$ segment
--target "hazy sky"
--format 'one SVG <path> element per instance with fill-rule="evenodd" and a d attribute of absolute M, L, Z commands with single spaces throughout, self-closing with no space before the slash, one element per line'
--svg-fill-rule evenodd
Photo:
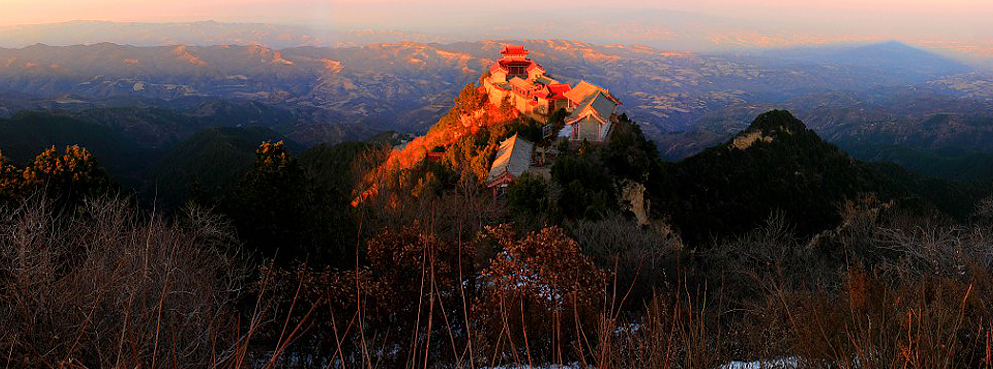
<path fill-rule="evenodd" d="M 0 23 L 51 22 L 83 18 L 118 20 L 160 20 L 174 17 L 195 16 L 222 16 L 228 13 L 238 16 L 259 15 L 274 11 L 288 17 L 309 17 L 307 13 L 317 8 L 332 9 L 336 7 L 351 8 L 372 4 L 373 6 L 415 4 L 433 11 L 444 11 L 452 9 L 484 9 L 500 6 L 506 7 L 527 5 L 562 9 L 578 6 L 608 5 L 618 7 L 676 9 L 729 14 L 755 14 L 781 10 L 786 16 L 801 13 L 817 14 L 826 11 L 851 11 L 881 14 L 911 14 L 940 16 L 951 15 L 967 16 L 978 20 L 983 15 L 990 15 L 993 5 L 987 0 L 660 0 L 623 0 L 610 2 L 583 0 L 548 0 L 539 2 L 515 0 L 494 1 L 436 0 L 207 0 L 0 0 L 4 11 L 0 13 Z"/>
<path fill-rule="evenodd" d="M 993 14 L 993 1 L 987 0 L 619 0 L 615 1 L 565 0 L 547 0 L 543 1 L 521 0 L 482 1 L 476 0 L 250 0 L 0 0 L 0 24 L 42 23 L 81 19 L 129 21 L 159 21 L 209 18 L 213 19 L 266 20 L 280 19 L 289 22 L 310 22 L 321 19 L 365 24 L 378 28 L 389 27 L 391 22 L 438 13 L 477 12 L 518 9 L 522 12 L 546 9 L 565 11 L 575 7 L 606 6 L 633 9 L 667 9 L 697 12 L 721 16 L 753 18 L 770 18 L 779 17 L 810 20 L 861 14 L 862 21 L 885 21 L 892 17 L 918 20 L 925 29 L 930 22 L 982 25 L 990 29 L 990 18 Z"/>
<path fill-rule="evenodd" d="M 897 39 L 919 44 L 930 42 L 993 48 L 993 0 L 613 0 L 508 0 L 488 1 L 470 0 L 63 0 L 0 0 L 0 25 L 57 22 L 72 20 L 153 21 L 182 21 L 207 20 L 315 25 L 340 28 L 384 29 L 446 34 L 476 34 L 497 37 L 505 33 L 512 37 L 585 37 L 598 41 L 613 33 L 628 39 L 662 38 L 671 33 L 699 33 L 698 37 L 716 39 L 715 32 L 753 38 L 749 42 L 783 43 L 783 37 L 806 42 L 875 39 Z M 736 42 L 721 39 L 713 42 Z"/>

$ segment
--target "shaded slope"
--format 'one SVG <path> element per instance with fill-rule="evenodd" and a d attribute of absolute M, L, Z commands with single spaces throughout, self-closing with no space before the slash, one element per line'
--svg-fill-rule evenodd
<path fill-rule="evenodd" d="M 866 168 L 833 145 L 822 140 L 787 111 L 773 111 L 758 116 L 749 128 L 724 144 L 708 149 L 671 167 L 673 194 L 676 198 L 672 213 L 674 221 L 690 243 L 707 242 L 711 236 L 719 237 L 742 233 L 753 228 L 779 210 L 796 226 L 800 234 L 810 235 L 834 225 L 839 221 L 838 206 L 847 199 L 856 199 L 863 194 L 878 193 L 889 198 L 908 195 L 903 191 L 889 189 L 882 178 Z"/>
<path fill-rule="evenodd" d="M 847 201 L 872 196 L 884 201 L 893 201 L 904 209 L 922 212 L 938 212 L 960 219 L 968 218 L 975 203 L 993 189 L 988 182 L 965 182 L 944 180 L 914 174 L 895 164 L 865 164 L 854 159 L 834 145 L 825 141 L 787 111 L 771 111 L 757 117 L 749 127 L 727 142 L 669 166 L 670 180 L 667 185 L 672 218 L 690 244 L 698 245 L 751 230 L 776 213 L 781 213 L 796 229 L 798 234 L 808 236 L 836 226 L 840 221 L 839 208 Z"/>
<path fill-rule="evenodd" d="M 158 200 L 167 206 L 179 204 L 186 200 L 194 183 L 210 197 L 230 192 L 251 166 L 254 159 L 254 153 L 261 142 L 269 140 L 286 140 L 283 136 L 265 127 L 223 127 L 204 130 L 195 134 L 165 154 L 162 160 L 149 170 L 148 177 L 153 179 L 154 187 L 143 192 L 155 195 Z M 301 146 L 289 142 L 288 147 L 294 152 L 302 152 Z"/>
<path fill-rule="evenodd" d="M 154 159 L 154 153 L 149 149 L 136 144 L 126 136 L 110 128 L 72 118 L 42 113 L 23 113 L 7 120 L 0 120 L 0 151 L 19 165 L 27 165 L 42 151 L 53 146 L 62 149 L 69 145 L 79 145 L 88 149 L 116 180 L 126 187 L 134 186 L 138 180 L 137 170 L 142 164 Z"/>

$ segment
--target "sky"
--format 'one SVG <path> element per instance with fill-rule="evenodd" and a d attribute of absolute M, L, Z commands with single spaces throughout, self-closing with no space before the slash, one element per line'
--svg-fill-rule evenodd
<path fill-rule="evenodd" d="M 508 0 L 492 1 L 470 0 L 54 0 L 0 0 L 0 25 L 62 22 L 72 20 L 94 20 L 156 22 L 212 20 L 222 21 L 275 23 L 343 29 L 397 30 L 469 37 L 585 38 L 594 42 L 650 41 L 658 44 L 668 42 L 674 47 L 693 47 L 706 42 L 717 48 L 738 43 L 772 46 L 870 40 L 899 40 L 920 45 L 929 43 L 955 47 L 987 48 L 993 54 L 993 0 L 576 0 Z"/>
<path fill-rule="evenodd" d="M 697 12 L 721 16 L 762 18 L 789 17 L 804 19 L 831 17 L 856 14 L 865 14 L 864 20 L 885 20 L 891 16 L 913 18 L 923 22 L 934 20 L 956 20 L 970 24 L 989 23 L 989 16 L 993 15 L 993 2 L 986 0 L 639 0 L 596 1 L 586 0 L 546 0 L 539 2 L 527 0 L 503 0 L 495 2 L 476 0 L 189 0 L 0 0 L 0 24 L 43 23 L 82 19 L 126 21 L 163 21 L 205 17 L 216 18 L 281 18 L 286 20 L 345 19 L 373 25 L 386 26 L 385 21 L 431 13 L 447 13 L 492 11 L 494 7 L 517 8 L 526 13 L 528 9 L 545 10 L 566 10 L 570 8 L 595 6 L 607 4 L 611 7 L 635 9 L 661 9 Z"/>

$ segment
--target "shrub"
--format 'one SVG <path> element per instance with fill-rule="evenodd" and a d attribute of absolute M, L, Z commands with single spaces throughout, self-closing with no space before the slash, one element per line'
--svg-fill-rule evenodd
<path fill-rule="evenodd" d="M 581 352 L 569 352 L 568 348 L 580 345 L 588 346 L 589 342 L 581 342 L 580 332 L 597 327 L 598 313 L 604 307 L 608 274 L 581 253 L 578 245 L 559 228 L 547 228 L 518 239 L 507 225 L 488 229 L 486 237 L 498 244 L 501 250 L 481 273 L 482 293 L 479 301 L 473 308 L 482 332 L 488 332 L 485 347 L 503 360 L 534 363 L 553 362 L 567 358 L 577 358 Z"/>

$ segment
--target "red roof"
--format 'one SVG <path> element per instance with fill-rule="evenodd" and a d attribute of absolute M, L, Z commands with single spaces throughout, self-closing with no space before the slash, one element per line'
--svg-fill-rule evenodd
<path fill-rule="evenodd" d="M 498 62 L 491 65 L 490 70 L 491 73 L 494 73 L 499 70 L 502 70 L 506 72 L 509 70 L 501 63 Z"/>
<path fill-rule="evenodd" d="M 536 63 L 532 62 L 527 69 L 529 72 L 534 69 L 541 69 L 544 73 L 545 69 Z"/>
<path fill-rule="evenodd" d="M 535 64 L 533 61 L 525 59 L 521 60 L 508 60 L 504 59 L 497 62 L 497 63 L 505 67 L 513 65 L 514 66 L 529 66 Z"/>
<path fill-rule="evenodd" d="M 505 56 L 514 55 L 527 55 L 530 51 L 525 50 L 523 46 L 517 46 L 507 45 L 503 51 L 500 53 Z"/>
<path fill-rule="evenodd" d="M 569 91 L 572 88 L 566 83 L 559 83 L 555 84 L 551 84 L 547 86 L 550 92 L 552 99 L 566 99 L 565 93 Z"/>
<path fill-rule="evenodd" d="M 445 152 L 440 152 L 432 151 L 427 153 L 426 157 L 428 161 L 436 163 L 436 162 L 440 162 L 444 156 Z"/>

